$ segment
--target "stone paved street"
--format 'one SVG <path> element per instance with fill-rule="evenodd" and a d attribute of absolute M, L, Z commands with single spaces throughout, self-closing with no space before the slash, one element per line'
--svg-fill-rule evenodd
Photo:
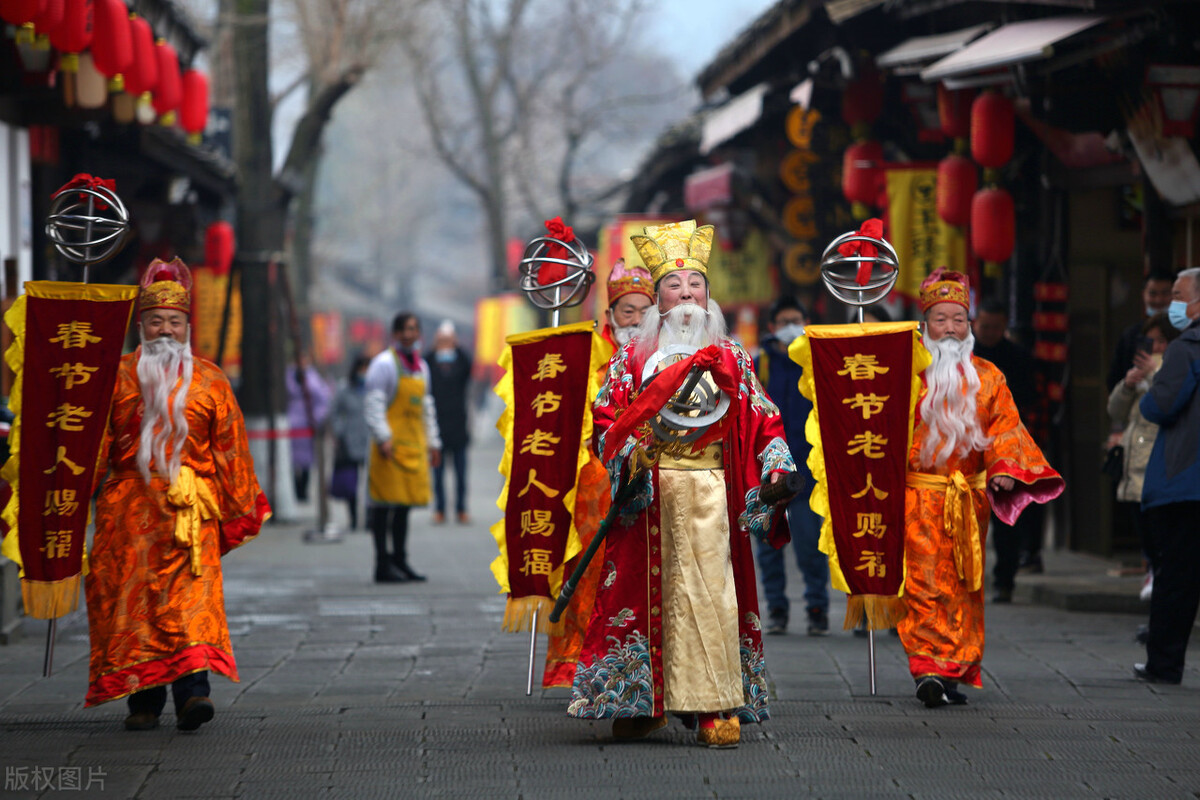
<path fill-rule="evenodd" d="M 529 636 L 500 633 L 503 603 L 487 567 L 497 552 L 486 528 L 496 518 L 499 448 L 494 436 L 472 449 L 471 525 L 432 526 L 428 509 L 413 512 L 412 563 L 429 577 L 427 584 L 374 585 L 370 536 L 357 531 L 335 544 L 304 544 L 303 533 L 312 523 L 269 525 L 258 539 L 225 559 L 227 606 L 242 683 L 213 678 L 214 720 L 194 734 L 176 732 L 169 709 L 157 731 L 125 733 L 123 702 L 83 710 L 88 654 L 84 613 L 60 621 L 51 678 L 41 678 L 45 623 L 27 620 L 21 641 L 0 649 L 0 758 L 5 780 L 0 797 L 261 798 L 644 798 L 1194 798 L 1200 795 L 1200 677 L 1193 659 L 1181 687 L 1151 686 L 1133 681 L 1129 666 L 1145 654 L 1132 638 L 1141 615 L 1065 611 L 1046 604 L 1056 583 L 1077 585 L 1083 572 L 1135 595 L 1137 578 L 1113 579 L 1096 559 L 1047 553 L 1047 573 L 1025 583 L 1013 605 L 989 607 L 984 691 L 971 693 L 969 706 L 928 710 L 916 699 L 897 638 L 876 635 L 877 694 L 870 694 L 867 641 L 840 630 L 825 638 L 807 637 L 801 628 L 765 641 L 775 698 L 769 723 L 744 728 L 741 748 L 725 752 L 702 749 L 678 722 L 642 743 L 615 744 L 607 722 L 587 723 L 565 717 L 566 691 L 525 693 Z M 833 616 L 839 620 L 845 605 L 837 597 Z M 790 575 L 795 598 L 800 576 Z"/>

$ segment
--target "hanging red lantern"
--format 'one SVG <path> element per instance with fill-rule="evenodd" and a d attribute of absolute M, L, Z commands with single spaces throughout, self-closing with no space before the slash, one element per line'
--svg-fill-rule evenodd
<path fill-rule="evenodd" d="M 5 0 L 0 5 L 0 18 L 13 25 L 19 26 L 34 22 L 36 18 L 43 10 L 44 0 Z"/>
<path fill-rule="evenodd" d="M 971 150 L 974 161 L 987 168 L 999 168 L 1011 159 L 1014 149 L 1015 125 L 1013 102 L 1005 96 L 994 91 L 987 91 L 977 97 L 971 106 Z"/>
<path fill-rule="evenodd" d="M 882 113 L 884 98 L 884 86 L 881 74 L 871 66 L 860 70 L 858 77 L 847 85 L 842 97 L 842 119 L 849 126 L 862 125 L 869 126 L 875 122 Z"/>
<path fill-rule="evenodd" d="M 981 259 L 990 262 L 1003 262 L 1009 259 L 1015 247 L 1015 210 L 1013 198 L 1006 190 L 996 187 L 989 187 L 975 193 L 971 203 L 971 244 L 973 252 Z"/>
<path fill-rule="evenodd" d="M 179 108 L 182 101 L 182 83 L 177 54 L 174 48 L 164 38 L 155 43 L 156 58 L 158 65 L 158 82 L 153 94 L 153 107 L 164 125 L 173 125 L 175 121 L 175 113 Z"/>
<path fill-rule="evenodd" d="M 180 116 L 181 127 L 186 131 L 194 142 L 198 142 L 207 124 L 209 106 L 208 95 L 208 79 L 204 73 L 193 68 L 185 71 L 182 77 L 182 102 Z"/>
<path fill-rule="evenodd" d="M 229 272 L 235 252 L 235 239 L 233 227 L 228 221 L 216 221 L 208 226 L 205 235 L 205 263 L 212 268 L 215 274 L 223 275 Z"/>
<path fill-rule="evenodd" d="M 159 70 L 152 29 L 148 21 L 132 13 L 129 18 L 133 58 L 132 66 L 125 74 L 125 91 L 138 98 L 153 91 L 157 87 Z"/>
<path fill-rule="evenodd" d="M 937 101 L 939 121 L 942 132 L 949 138 L 966 138 L 970 135 L 971 115 L 972 103 L 975 96 L 974 90 L 969 89 L 951 90 L 946 88 L 944 84 L 937 84 Z"/>
<path fill-rule="evenodd" d="M 95 30 L 92 47 L 93 60 L 98 71 L 110 79 L 110 91 L 122 91 L 124 87 L 123 74 L 133 65 L 133 45 L 128 10 L 123 0 L 95 0 Z"/>
<path fill-rule="evenodd" d="M 853 143 L 846 149 L 843 159 L 842 187 L 844 195 L 849 202 L 871 206 L 875 205 L 878 197 L 879 183 L 883 173 L 882 166 L 884 156 L 882 146 L 878 141 L 866 140 Z"/>
<path fill-rule="evenodd" d="M 61 24 L 64 15 L 65 7 L 64 0 L 40 0 L 40 11 L 33 17 L 32 22 L 37 33 L 42 36 L 47 36 L 49 31 Z"/>
<path fill-rule="evenodd" d="M 937 178 L 936 205 L 939 218 L 951 225 L 959 227 L 967 225 L 971 219 L 972 198 L 978 187 L 978 175 L 976 166 L 970 159 L 958 154 L 949 154 L 938 165 Z"/>
<path fill-rule="evenodd" d="M 62 21 L 48 32 L 51 43 L 61 54 L 60 68 L 66 73 L 75 73 L 78 69 L 78 54 L 88 48 L 93 39 L 93 0 L 65 0 Z"/>

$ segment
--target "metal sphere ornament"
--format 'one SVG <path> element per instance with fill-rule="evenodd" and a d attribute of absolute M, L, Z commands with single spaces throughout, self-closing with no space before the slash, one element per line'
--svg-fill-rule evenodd
<path fill-rule="evenodd" d="M 553 311 L 578 305 L 584 301 L 595 278 L 592 255 L 578 238 L 568 241 L 548 236 L 533 238 L 527 245 L 519 265 L 520 275 L 519 287 L 533 304 L 539 308 Z"/>
<path fill-rule="evenodd" d="M 86 267 L 101 263 L 115 255 L 122 249 L 130 231 L 129 213 L 115 192 L 114 182 L 80 174 L 58 190 L 52 198 L 45 228 L 46 235 L 61 255 L 70 261 Z"/>
<path fill-rule="evenodd" d="M 894 249 L 882 236 L 882 224 L 876 229 L 870 224 L 879 220 L 866 220 L 862 229 L 843 234 L 832 241 L 822 254 L 821 277 L 827 288 L 839 301 L 860 308 L 870 305 L 884 299 L 892 289 L 899 275 L 898 257 Z"/>
<path fill-rule="evenodd" d="M 724 417 L 731 404 L 729 395 L 702 378 L 703 374 L 699 367 L 693 367 L 679 388 L 671 397 L 657 415 L 649 420 L 649 427 L 658 441 L 669 443 L 689 443 L 701 437 L 709 427 Z M 673 363 L 693 355 L 700 349 L 695 346 L 676 344 L 657 350 L 647 359 L 642 376 L 643 388 L 659 375 L 659 367 L 664 362 Z"/>

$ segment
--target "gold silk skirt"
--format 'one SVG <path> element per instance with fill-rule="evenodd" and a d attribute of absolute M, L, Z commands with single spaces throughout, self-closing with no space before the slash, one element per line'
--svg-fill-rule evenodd
<path fill-rule="evenodd" d="M 661 469 L 658 482 L 662 537 L 662 590 L 664 703 L 666 711 L 711 712 L 734 709 L 744 704 L 739 645 L 738 610 L 731 556 L 724 469 Z"/>

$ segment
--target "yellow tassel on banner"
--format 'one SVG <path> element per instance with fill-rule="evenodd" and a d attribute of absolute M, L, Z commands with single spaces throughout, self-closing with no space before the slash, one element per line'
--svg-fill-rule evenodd
<path fill-rule="evenodd" d="M 889 595 L 850 595 L 847 599 L 847 607 L 844 625 L 844 629 L 850 630 L 858 627 L 865 614 L 868 630 L 881 630 L 893 628 L 905 617 L 906 609 L 902 597 Z"/>
<path fill-rule="evenodd" d="M 507 602 L 502 627 L 503 631 L 516 633 L 529 631 L 533 623 L 534 612 L 538 611 L 538 633 L 547 633 L 551 630 L 548 618 L 554 606 L 554 600 L 547 597 L 531 595 L 519 598 L 509 598 Z"/>

